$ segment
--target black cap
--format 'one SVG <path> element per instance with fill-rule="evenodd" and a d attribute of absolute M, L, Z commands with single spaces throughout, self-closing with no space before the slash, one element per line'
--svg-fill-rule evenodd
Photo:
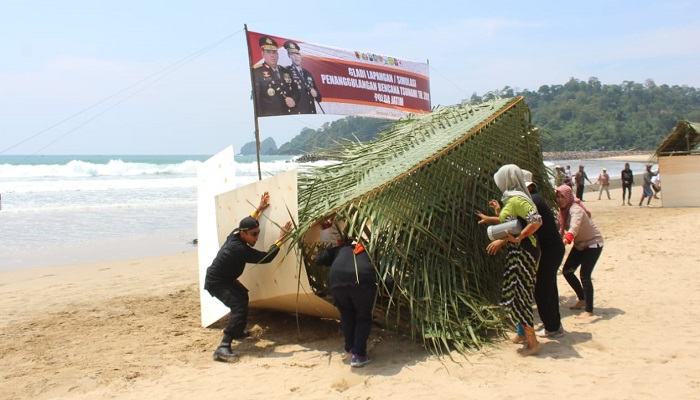
<path fill-rule="evenodd" d="M 288 52 L 293 53 L 300 53 L 300 49 L 299 45 L 295 42 L 291 40 L 287 40 L 284 44 L 283 46 Z"/>
<path fill-rule="evenodd" d="M 259 46 L 265 50 L 276 50 L 278 49 L 278 45 L 276 41 L 269 36 L 265 35 L 267 36 L 262 36 L 259 40 Z"/>
<path fill-rule="evenodd" d="M 250 216 L 249 216 L 242 219 L 239 224 L 239 231 L 246 231 L 259 227 L 259 222 L 254 218 Z"/>

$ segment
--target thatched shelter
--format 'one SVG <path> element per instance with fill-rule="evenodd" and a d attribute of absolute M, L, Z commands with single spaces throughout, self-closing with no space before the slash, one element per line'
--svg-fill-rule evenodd
<path fill-rule="evenodd" d="M 476 210 L 490 211 L 488 201 L 501 196 L 493 181 L 493 175 L 501 165 L 513 163 L 532 171 L 546 198 L 554 199 L 543 162 L 538 130 L 531 125 L 530 112 L 522 97 L 506 99 L 496 99 L 480 105 L 461 105 L 435 109 L 431 114 L 412 117 L 398 122 L 374 142 L 353 144 L 344 149 L 337 164 L 300 172 L 298 180 L 299 200 L 299 225 L 296 239 L 303 249 L 303 262 L 318 295 L 325 296 L 325 270 L 314 266 L 313 255 L 320 244 L 308 238 L 321 220 L 332 215 L 343 221 L 346 233 L 354 237 L 360 236 L 383 277 L 391 276 L 396 283 L 393 291 L 384 288 L 377 307 L 387 325 L 410 331 L 438 353 L 451 349 L 481 344 L 486 337 L 502 328 L 504 320 L 498 307 L 503 260 L 500 256 L 490 257 L 485 250 L 488 243 L 485 227 L 477 224 Z"/>
<path fill-rule="evenodd" d="M 680 121 L 673 130 L 664 140 L 655 152 L 654 156 L 658 161 L 660 172 L 663 176 L 661 180 L 663 207 L 677 207 L 700 206 L 700 149 L 698 148 L 700 143 L 699 122 Z"/>

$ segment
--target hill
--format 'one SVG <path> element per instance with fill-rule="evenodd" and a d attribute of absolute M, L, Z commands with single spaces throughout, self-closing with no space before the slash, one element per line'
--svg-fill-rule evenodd
<path fill-rule="evenodd" d="M 650 151 L 655 149 L 680 120 L 700 121 L 700 89 L 684 86 L 656 85 L 653 80 L 647 79 L 643 84 L 630 81 L 609 85 L 603 84 L 594 76 L 585 81 L 572 78 L 564 84 L 543 85 L 536 91 L 525 90 L 517 91 L 508 86 L 500 91 L 479 95 L 475 93 L 464 102 L 479 103 L 494 97 L 510 97 L 523 96 L 531 112 L 533 124 L 541 129 L 544 151 L 628 150 Z M 279 147 L 276 152 L 267 154 L 308 154 L 336 148 L 348 141 L 369 141 L 377 138 L 383 128 L 387 127 L 393 121 L 351 116 L 325 124 L 317 130 L 305 128 L 295 138 Z M 253 141 L 251 155 L 256 151 Z"/>

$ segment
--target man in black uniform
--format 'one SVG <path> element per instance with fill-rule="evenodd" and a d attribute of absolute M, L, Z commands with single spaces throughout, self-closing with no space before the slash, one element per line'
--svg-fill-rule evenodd
<path fill-rule="evenodd" d="M 299 91 L 297 86 L 293 82 L 290 72 L 285 68 L 277 64 L 279 60 L 277 41 L 268 36 L 262 36 L 259 41 L 264 61 L 261 65 L 256 65 L 253 69 L 254 93 L 258 116 L 288 115 L 292 113 L 294 108 L 299 100 Z"/>
<path fill-rule="evenodd" d="M 315 114 L 316 112 L 314 101 L 320 103 L 322 98 L 311 73 L 301 66 L 302 62 L 302 57 L 299 45 L 293 41 L 287 40 L 283 45 L 286 50 L 288 55 L 292 62 L 287 68 L 291 74 L 293 82 L 299 90 L 300 96 L 296 106 L 292 111 L 293 113 L 304 114 Z"/>
<path fill-rule="evenodd" d="M 260 233 L 259 224 L 257 220 L 261 212 L 269 206 L 269 193 L 265 192 L 261 198 L 260 204 L 252 215 L 244 218 L 239 222 L 239 227 L 230 234 L 214 259 L 211 266 L 207 268 L 204 287 L 210 294 L 218 299 L 231 310 L 228 323 L 223 332 L 223 337 L 213 356 L 215 361 L 236 362 L 240 358 L 230 350 L 232 340 L 246 337 L 250 335 L 245 329 L 247 322 L 249 297 L 247 289 L 237 280 L 243 273 L 246 263 L 263 264 L 271 262 L 279 251 L 280 247 L 292 225 L 291 221 L 287 222 L 281 230 L 279 238 L 266 253 L 253 248 L 257 241 Z"/>

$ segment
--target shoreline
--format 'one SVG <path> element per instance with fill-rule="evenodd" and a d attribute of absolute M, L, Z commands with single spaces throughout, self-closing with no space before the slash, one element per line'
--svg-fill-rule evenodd
<path fill-rule="evenodd" d="M 588 160 L 609 161 L 636 162 L 645 163 L 652 159 L 654 155 L 654 151 L 570 151 L 568 152 L 543 152 L 543 161 L 576 160 Z"/>

